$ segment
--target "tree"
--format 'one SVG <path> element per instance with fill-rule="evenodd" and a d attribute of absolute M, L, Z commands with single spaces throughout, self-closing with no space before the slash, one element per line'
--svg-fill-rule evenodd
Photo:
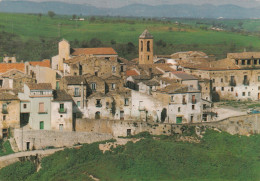
<path fill-rule="evenodd" d="M 48 11 L 48 15 L 51 19 L 52 18 L 56 15 L 53 11 Z"/>
<path fill-rule="evenodd" d="M 165 120 L 167 116 L 167 109 L 165 108 L 164 107 L 161 113 L 161 122 L 163 123 Z"/>
<path fill-rule="evenodd" d="M 74 20 L 75 20 L 77 16 L 74 14 L 72 16 L 73 21 Z"/>
<path fill-rule="evenodd" d="M 42 16 L 42 13 L 39 13 L 38 16 L 40 20 Z"/>
<path fill-rule="evenodd" d="M 90 46 L 93 47 L 98 47 L 102 45 L 101 39 L 100 41 L 98 38 L 94 38 L 90 40 Z"/>

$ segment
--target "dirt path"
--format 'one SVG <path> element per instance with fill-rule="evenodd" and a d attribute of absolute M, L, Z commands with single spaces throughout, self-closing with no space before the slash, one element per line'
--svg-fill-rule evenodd
<path fill-rule="evenodd" d="M 24 152 L 20 152 L 4 156 L 0 157 L 0 169 L 11 164 L 16 162 L 19 161 L 19 160 L 20 157 L 33 156 L 39 155 L 43 156 L 47 156 L 52 154 L 58 151 L 64 150 L 64 148 L 59 148 L 57 149 L 40 150 L 28 151 Z"/>

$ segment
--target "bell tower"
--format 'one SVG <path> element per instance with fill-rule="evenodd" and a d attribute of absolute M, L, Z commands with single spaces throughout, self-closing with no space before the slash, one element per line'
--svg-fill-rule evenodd
<path fill-rule="evenodd" d="M 153 36 L 151 35 L 147 29 L 139 36 L 139 64 L 153 64 Z"/>

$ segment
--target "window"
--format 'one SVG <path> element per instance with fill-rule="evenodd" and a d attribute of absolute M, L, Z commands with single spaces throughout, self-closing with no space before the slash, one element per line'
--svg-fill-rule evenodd
<path fill-rule="evenodd" d="M 224 87 L 222 87 L 221 90 L 224 91 Z"/>
<path fill-rule="evenodd" d="M 258 64 L 257 63 L 257 59 L 254 60 L 254 65 Z"/>
<path fill-rule="evenodd" d="M 242 65 L 245 65 L 245 60 L 242 60 Z"/>
<path fill-rule="evenodd" d="M 248 96 L 251 96 L 251 92 L 248 92 Z"/>
<path fill-rule="evenodd" d="M 95 72 L 95 76 L 98 76 L 98 72 Z"/>
<path fill-rule="evenodd" d="M 3 84 L 3 80 L 1 78 L 0 82 L 0 86 L 1 88 Z"/>
<path fill-rule="evenodd" d="M 148 61 L 150 58 L 149 54 L 147 57 Z"/>
<path fill-rule="evenodd" d="M 44 113 L 45 112 L 44 109 L 44 104 L 45 103 L 41 102 L 39 104 L 39 113 Z"/>
<path fill-rule="evenodd" d="M 77 105 L 79 108 L 81 104 L 80 101 L 77 101 Z"/>
<path fill-rule="evenodd" d="M 258 90 L 260 90 L 260 86 L 258 86 Z"/>
<path fill-rule="evenodd" d="M 23 108 L 26 109 L 27 108 L 27 104 L 23 104 Z"/>
<path fill-rule="evenodd" d="M 181 107 L 178 107 L 178 112 L 181 112 Z"/>
<path fill-rule="evenodd" d="M 111 87 L 113 91 L 116 87 L 116 84 L 114 83 L 113 84 L 112 82 Z"/>
<path fill-rule="evenodd" d="M 192 110 L 195 110 L 195 105 L 192 105 Z"/>
<path fill-rule="evenodd" d="M 216 87 L 213 87 L 212 91 L 216 91 Z"/>
<path fill-rule="evenodd" d="M 58 80 L 56 83 L 56 90 L 59 90 L 60 89 L 59 82 Z"/>
<path fill-rule="evenodd" d="M 62 103 L 60 103 L 60 112 L 64 112 L 65 111 L 64 106 L 64 104 Z"/>
<path fill-rule="evenodd" d="M 245 96 L 245 92 L 242 92 L 242 96 Z"/>
<path fill-rule="evenodd" d="M 141 41 L 141 52 L 143 52 L 143 41 Z"/>
<path fill-rule="evenodd" d="M 194 116 L 191 116 L 190 119 L 191 122 L 193 122 L 193 120 Z"/>
<path fill-rule="evenodd" d="M 215 79 L 212 79 L 212 82 L 215 83 Z"/>
<path fill-rule="evenodd" d="M 7 120 L 6 119 L 6 115 L 3 116 L 3 121 Z"/>
<path fill-rule="evenodd" d="M 2 104 L 2 112 L 3 114 L 7 114 L 8 113 L 7 110 L 7 104 Z"/>
<path fill-rule="evenodd" d="M 82 65 L 79 65 L 79 75 L 82 75 Z"/>
<path fill-rule="evenodd" d="M 80 88 L 75 88 L 74 91 L 74 96 L 80 96 L 79 89 Z"/>
<path fill-rule="evenodd" d="M 150 41 L 147 41 L 147 51 L 150 52 Z"/>
<path fill-rule="evenodd" d="M 125 98 L 125 106 L 128 106 L 129 104 L 129 98 Z"/>
<path fill-rule="evenodd" d="M 186 97 L 187 96 L 183 95 L 182 103 L 185 104 L 186 104 Z"/>
<path fill-rule="evenodd" d="M 96 107 L 102 107 L 101 100 L 100 99 L 96 99 Z"/>
<path fill-rule="evenodd" d="M 223 78 L 221 78 L 221 82 L 223 82 Z"/>
<path fill-rule="evenodd" d="M 235 91 L 234 90 L 233 86 L 232 88 L 231 86 L 231 92 Z"/>
<path fill-rule="evenodd" d="M 174 102 L 174 96 L 171 96 L 171 102 Z"/>
<path fill-rule="evenodd" d="M 106 107 L 108 110 L 109 106 L 109 102 L 106 102 Z"/>
<path fill-rule="evenodd" d="M 112 66 L 112 72 L 115 73 L 116 71 L 116 67 L 114 66 Z"/>
<path fill-rule="evenodd" d="M 258 76 L 258 82 L 260 82 L 260 76 Z"/>
<path fill-rule="evenodd" d="M 59 130 L 62 131 L 63 131 L 63 124 L 59 124 Z"/>
<path fill-rule="evenodd" d="M 206 104 L 203 104 L 203 110 L 206 110 L 207 106 Z"/>
<path fill-rule="evenodd" d="M 236 60 L 236 64 L 237 66 L 239 61 L 237 60 Z"/>
<path fill-rule="evenodd" d="M 251 64 L 251 60 L 247 60 L 247 65 L 250 65 Z"/>
<path fill-rule="evenodd" d="M 192 95 L 192 104 L 196 104 L 196 99 L 195 95 Z"/>
<path fill-rule="evenodd" d="M 94 92 L 96 89 L 96 83 L 91 83 L 91 88 Z"/>

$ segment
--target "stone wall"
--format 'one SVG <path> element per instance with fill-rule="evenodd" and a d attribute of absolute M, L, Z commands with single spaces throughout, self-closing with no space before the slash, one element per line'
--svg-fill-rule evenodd
<path fill-rule="evenodd" d="M 79 143 L 83 144 L 84 143 L 91 143 L 101 141 L 108 140 L 112 138 L 111 134 L 98 133 L 82 132 L 70 132 L 39 130 L 31 130 L 15 129 L 14 132 L 14 137 L 16 141 L 18 148 L 20 151 L 29 149 L 43 149 L 47 147 L 62 147 L 66 146 L 67 147 L 72 146 Z"/>
<path fill-rule="evenodd" d="M 149 132 L 150 134 L 157 135 L 169 135 L 173 132 L 177 133 L 181 133 L 181 129 L 182 125 L 163 124 L 161 123 L 153 123 L 134 121 L 130 121 L 108 120 L 99 120 L 81 119 L 77 119 L 76 124 L 76 131 L 81 132 L 81 131 L 94 132 L 100 133 L 111 134 L 115 137 L 122 136 L 127 136 L 127 132 L 131 133 L 133 135 L 143 132 Z"/>

